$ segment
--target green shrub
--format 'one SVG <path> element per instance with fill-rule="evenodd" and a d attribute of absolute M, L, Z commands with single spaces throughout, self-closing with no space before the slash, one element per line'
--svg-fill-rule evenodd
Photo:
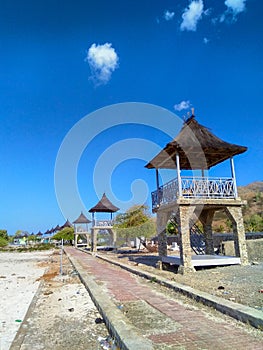
<path fill-rule="evenodd" d="M 6 238 L 0 237 L 0 247 L 4 247 L 8 245 L 8 240 L 4 239 Z"/>

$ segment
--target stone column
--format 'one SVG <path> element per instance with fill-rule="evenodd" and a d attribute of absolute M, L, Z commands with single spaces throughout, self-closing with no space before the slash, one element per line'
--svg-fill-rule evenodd
<path fill-rule="evenodd" d="M 160 211 L 157 211 L 157 224 L 158 244 L 158 252 L 160 257 L 165 256 L 167 256 L 167 241 L 166 226 L 169 219 L 169 213 L 162 211 L 158 210 Z"/>
<path fill-rule="evenodd" d="M 115 249 L 116 247 L 117 235 L 115 230 L 111 229 L 108 229 L 108 231 L 111 237 L 111 243 L 114 247 Z"/>
<path fill-rule="evenodd" d="M 214 248 L 212 232 L 212 223 L 215 211 L 211 209 L 206 209 L 208 210 L 203 210 L 199 218 L 202 223 L 203 227 L 204 234 L 205 240 L 205 245 L 206 243 L 205 250 L 206 254 L 210 255 L 214 255 Z"/>
<path fill-rule="evenodd" d="M 91 230 L 91 250 L 92 252 L 96 252 L 97 250 L 97 229 L 93 228 Z"/>
<path fill-rule="evenodd" d="M 190 219 L 195 209 L 195 206 L 187 206 L 179 205 L 178 214 L 178 226 L 180 241 L 180 254 L 181 264 L 178 270 L 179 273 L 183 274 L 192 272 L 196 272 L 192 264 L 192 251 L 190 241 Z"/>
<path fill-rule="evenodd" d="M 247 265 L 248 263 L 248 258 L 246 242 L 244 226 L 241 206 L 227 206 L 226 209 L 226 213 L 231 221 L 233 225 L 234 242 L 235 246 L 235 250 L 236 256 L 240 257 L 241 265 Z"/>
<path fill-rule="evenodd" d="M 78 235 L 77 233 L 74 233 L 74 246 L 77 247 Z"/>
<path fill-rule="evenodd" d="M 86 247 L 90 246 L 89 245 L 89 234 L 87 233 L 85 234 L 86 238 Z"/>

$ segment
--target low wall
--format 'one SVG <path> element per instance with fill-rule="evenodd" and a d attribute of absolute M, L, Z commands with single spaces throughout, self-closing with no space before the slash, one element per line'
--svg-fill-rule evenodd
<path fill-rule="evenodd" d="M 248 256 L 248 259 L 250 262 L 255 261 L 263 261 L 263 237 L 262 239 L 248 240 L 246 240 Z M 225 241 L 224 243 L 225 255 L 235 255 L 234 245 L 234 241 Z"/>
<path fill-rule="evenodd" d="M 255 232 L 257 233 L 246 233 L 246 241 L 249 261 L 263 261 L 263 233 Z M 221 248 L 223 243 L 224 247 L 225 255 L 235 256 L 234 243 L 234 237 L 232 233 L 223 233 L 225 234 L 214 233 L 213 236 L 214 248 Z M 178 243 L 178 235 L 174 236 L 167 236 L 167 241 L 168 245 L 172 245 L 172 241 Z"/>
<path fill-rule="evenodd" d="M 235 240 L 234 239 L 234 237 L 233 233 L 214 233 L 213 236 L 214 247 L 219 247 L 222 242 L 231 241 Z M 250 233 L 246 233 L 246 241 L 253 240 L 263 239 L 263 233 L 261 232 L 252 232 Z"/>

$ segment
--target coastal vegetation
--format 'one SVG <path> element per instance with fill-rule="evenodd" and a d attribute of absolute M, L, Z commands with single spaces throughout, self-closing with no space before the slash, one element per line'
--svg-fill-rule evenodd
<path fill-rule="evenodd" d="M 54 240 L 61 241 L 63 239 L 64 242 L 68 241 L 70 242 L 74 240 L 74 228 L 72 227 L 66 227 L 56 233 L 52 238 Z"/>
<path fill-rule="evenodd" d="M 263 181 L 257 181 L 247 185 L 238 187 L 238 193 L 242 200 L 247 202 L 243 209 L 243 215 L 245 230 L 247 232 L 263 232 Z M 213 232 L 231 232 L 232 229 L 230 221 L 224 213 L 218 212 L 215 216 L 213 226 Z"/>
<path fill-rule="evenodd" d="M 126 243 L 133 238 L 137 237 L 141 240 L 146 240 L 144 239 L 153 237 L 156 233 L 155 223 L 149 212 L 148 206 L 144 205 L 134 205 L 125 212 L 117 215 L 115 221 L 114 229 L 116 230 L 118 238 L 124 238 Z"/>
<path fill-rule="evenodd" d="M 0 230 L 0 247 L 3 247 L 8 245 L 9 239 L 8 235 L 7 230 L 2 230 L 4 229 Z"/>

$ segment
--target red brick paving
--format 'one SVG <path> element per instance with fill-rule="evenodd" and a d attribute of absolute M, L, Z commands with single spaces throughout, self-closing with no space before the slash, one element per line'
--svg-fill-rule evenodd
<path fill-rule="evenodd" d="M 216 322 L 212 319 L 205 316 L 204 312 L 187 307 L 167 297 L 163 294 L 155 292 L 150 283 L 144 283 L 140 282 L 140 278 L 132 274 L 127 271 L 103 261 L 88 254 L 82 252 L 71 247 L 65 248 L 73 255 L 87 272 L 91 274 L 100 285 L 107 290 L 109 296 L 117 303 L 123 304 L 130 301 L 143 300 L 156 309 L 178 324 L 177 331 L 170 333 L 166 333 L 159 330 L 157 336 L 154 331 L 147 337 L 156 345 L 169 346 L 170 349 L 193 350 L 201 349 L 236 350 L 263 350 L 263 337 L 261 341 L 253 335 L 238 327 L 233 328 L 233 322 L 229 323 L 225 321 Z"/>

